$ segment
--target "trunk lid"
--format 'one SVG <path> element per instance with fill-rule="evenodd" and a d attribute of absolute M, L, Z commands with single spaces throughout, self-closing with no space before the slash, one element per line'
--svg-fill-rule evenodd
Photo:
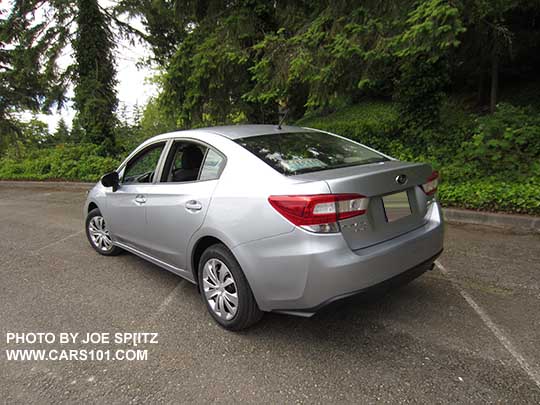
<path fill-rule="evenodd" d="M 364 248 L 393 238 L 422 226 L 425 222 L 428 198 L 420 187 L 432 173 L 431 165 L 422 163 L 407 163 L 393 160 L 372 164 L 315 172 L 294 176 L 297 180 L 315 181 L 322 180 L 327 183 L 332 193 L 356 193 L 369 197 L 369 204 L 366 214 L 340 221 L 341 231 L 346 241 L 352 250 Z M 398 176 L 405 176 L 406 180 L 402 185 L 398 180 Z"/>

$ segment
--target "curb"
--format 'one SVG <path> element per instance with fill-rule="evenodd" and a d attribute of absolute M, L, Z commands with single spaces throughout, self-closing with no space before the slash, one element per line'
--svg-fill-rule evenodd
<path fill-rule="evenodd" d="M 495 213 L 485 212 L 448 208 L 443 208 L 444 217 L 447 222 L 452 223 L 458 223 L 484 225 L 524 232 L 533 233 L 540 233 L 540 217 L 522 215 Z"/>
<path fill-rule="evenodd" d="M 88 182 L 62 181 L 46 181 L 24 180 L 0 180 L 0 185 L 7 185 L 15 187 L 39 187 L 43 188 L 52 187 L 79 188 L 90 188 L 94 186 L 95 182 L 92 183 Z"/>

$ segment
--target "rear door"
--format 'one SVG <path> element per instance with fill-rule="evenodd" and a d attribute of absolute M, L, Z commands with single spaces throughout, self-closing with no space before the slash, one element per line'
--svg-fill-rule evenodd
<path fill-rule="evenodd" d="M 191 140 L 176 140 L 171 147 L 158 184 L 149 192 L 146 204 L 148 228 L 147 229 L 149 253 L 156 258 L 179 269 L 187 269 L 187 262 L 186 252 L 189 241 L 196 230 L 202 226 L 214 190 L 225 163 L 225 156 L 205 144 Z M 193 147 L 200 148 L 201 158 L 197 167 L 198 153 L 193 153 Z M 191 157 L 186 156 L 185 153 L 191 153 Z"/>

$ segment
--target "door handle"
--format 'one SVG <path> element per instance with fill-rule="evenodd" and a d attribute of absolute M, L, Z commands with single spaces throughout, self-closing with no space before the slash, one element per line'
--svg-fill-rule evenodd
<path fill-rule="evenodd" d="M 146 199 L 144 195 L 139 194 L 139 195 L 136 196 L 135 201 L 136 203 L 141 205 L 145 203 L 146 203 Z"/>
<path fill-rule="evenodd" d="M 202 205 L 199 201 L 193 200 L 189 200 L 191 201 L 187 201 L 185 204 L 186 209 L 190 211 L 199 211 L 202 209 Z"/>

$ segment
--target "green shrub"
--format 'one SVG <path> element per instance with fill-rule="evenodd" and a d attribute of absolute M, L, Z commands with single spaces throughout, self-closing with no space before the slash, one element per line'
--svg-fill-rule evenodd
<path fill-rule="evenodd" d="M 386 152 L 389 144 L 393 140 L 399 138 L 399 116 L 395 104 L 387 102 L 379 102 L 371 101 L 342 109 L 335 113 L 322 117 L 307 116 L 300 120 L 295 124 L 302 126 L 315 128 L 332 132 L 341 135 Z"/>
<path fill-rule="evenodd" d="M 535 181 L 527 183 L 517 183 L 486 180 L 468 181 L 455 184 L 444 182 L 441 184 L 438 191 L 439 197 L 443 205 L 478 210 L 507 212 L 525 214 L 540 215 L 540 178 Z"/>
<path fill-rule="evenodd" d="M 103 174 L 116 168 L 120 161 L 114 158 L 98 156 L 98 147 L 94 145 L 80 144 L 82 145 L 59 145 L 55 147 L 31 150 L 22 160 L 6 157 L 0 160 L 0 179 L 25 180 L 48 180 L 52 179 L 61 180 L 87 181 L 92 182 L 97 181 Z"/>
<path fill-rule="evenodd" d="M 440 155 L 442 159 L 450 154 L 443 151 L 444 147 L 452 148 L 455 152 L 470 133 L 472 120 L 456 105 L 447 101 L 443 104 L 442 111 L 443 115 L 440 130 L 430 130 L 404 131 L 400 121 L 399 107 L 395 102 L 369 101 L 343 109 L 335 113 L 325 116 L 309 116 L 297 121 L 297 125 L 326 130 L 349 138 L 370 146 L 399 159 L 411 161 L 432 160 Z"/>
<path fill-rule="evenodd" d="M 440 122 L 440 116 L 441 106 L 444 100 L 444 90 L 449 80 L 448 73 L 448 65 L 442 58 L 435 62 L 429 61 L 426 56 L 416 58 L 410 62 L 402 64 L 400 69 L 401 73 L 397 84 L 395 98 L 398 102 L 399 109 L 405 131 L 418 131 L 422 129 L 436 127 Z"/>
<path fill-rule="evenodd" d="M 479 117 L 471 139 L 463 143 L 453 163 L 461 165 L 460 176 L 483 178 L 488 177 L 493 177 L 508 181 L 512 180 L 517 181 L 540 175 L 540 115 L 533 109 L 529 107 L 518 107 L 507 104 L 501 104 L 493 115 Z"/>

